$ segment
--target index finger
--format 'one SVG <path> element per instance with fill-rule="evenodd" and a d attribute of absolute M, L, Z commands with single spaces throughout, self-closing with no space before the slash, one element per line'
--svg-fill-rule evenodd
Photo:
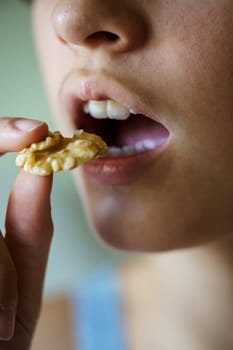
<path fill-rule="evenodd" d="M 34 175 L 29 175 L 23 171 L 19 173 L 13 186 L 8 203 L 6 218 L 6 231 L 5 240 L 16 269 L 18 281 L 18 304 L 17 313 L 21 323 L 30 335 L 33 330 L 39 313 L 43 288 L 44 279 L 46 268 L 49 250 L 53 232 L 53 224 L 51 214 L 50 196 L 52 187 L 52 176 L 47 176 L 43 177 Z"/>
<path fill-rule="evenodd" d="M 31 144 L 31 143 L 42 140 L 44 138 L 48 135 L 48 127 L 46 123 L 38 120 L 15 117 L 4 117 L 0 119 L 0 153 L 12 152 L 19 151 Z"/>

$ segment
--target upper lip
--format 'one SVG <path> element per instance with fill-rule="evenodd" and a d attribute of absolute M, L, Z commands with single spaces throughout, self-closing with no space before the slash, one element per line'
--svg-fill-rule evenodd
<path fill-rule="evenodd" d="M 91 100 L 105 100 L 109 99 L 114 100 L 124 106 L 157 122 L 158 122 L 166 127 L 165 123 L 157 116 L 145 102 L 142 97 L 135 92 L 133 86 L 125 86 L 125 84 L 118 80 L 106 74 L 101 74 L 84 71 L 74 71 L 67 75 L 61 87 L 61 90 L 59 95 L 62 106 L 71 118 L 74 125 L 79 128 L 83 117 L 83 113 L 77 113 L 82 111 L 85 102 Z"/>

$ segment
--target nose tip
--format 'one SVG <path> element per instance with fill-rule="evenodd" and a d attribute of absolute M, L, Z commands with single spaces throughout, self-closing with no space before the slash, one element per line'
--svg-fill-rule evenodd
<path fill-rule="evenodd" d="M 58 38 L 65 44 L 71 44 L 77 46 L 84 46 L 90 48 L 97 48 L 101 47 L 113 51 L 123 51 L 130 50 L 140 45 L 145 41 L 146 33 L 146 26 L 141 15 L 129 8 L 126 8 L 117 2 L 114 3 L 114 6 L 106 0 L 97 1 L 97 0 L 77 0 L 68 4 L 64 1 L 60 1 L 55 8 L 53 12 L 52 19 L 54 30 Z"/>

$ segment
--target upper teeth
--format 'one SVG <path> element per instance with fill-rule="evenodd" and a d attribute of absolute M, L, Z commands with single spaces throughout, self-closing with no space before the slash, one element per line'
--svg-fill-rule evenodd
<path fill-rule="evenodd" d="M 91 100 L 85 104 L 84 107 L 84 112 L 91 115 L 93 118 L 100 119 L 105 119 L 107 118 L 119 120 L 125 120 L 129 118 L 130 114 L 132 111 L 126 107 L 123 106 L 115 101 L 111 100 L 97 101 Z"/>

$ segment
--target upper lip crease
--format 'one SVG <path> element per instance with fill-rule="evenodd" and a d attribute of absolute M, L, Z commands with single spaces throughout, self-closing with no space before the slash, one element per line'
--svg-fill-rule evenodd
<path fill-rule="evenodd" d="M 157 115 L 155 115 L 148 105 L 144 102 L 142 97 L 137 95 L 132 87 L 127 87 L 117 80 L 105 74 L 95 74 L 87 72 L 74 71 L 67 76 L 62 84 L 59 96 L 62 103 L 62 106 L 71 118 L 74 125 L 79 127 L 82 113 L 78 113 L 83 110 L 83 105 L 90 100 L 105 100 L 109 99 L 114 100 L 124 106 L 134 111 L 138 114 L 141 114 L 153 120 L 162 124 Z"/>

